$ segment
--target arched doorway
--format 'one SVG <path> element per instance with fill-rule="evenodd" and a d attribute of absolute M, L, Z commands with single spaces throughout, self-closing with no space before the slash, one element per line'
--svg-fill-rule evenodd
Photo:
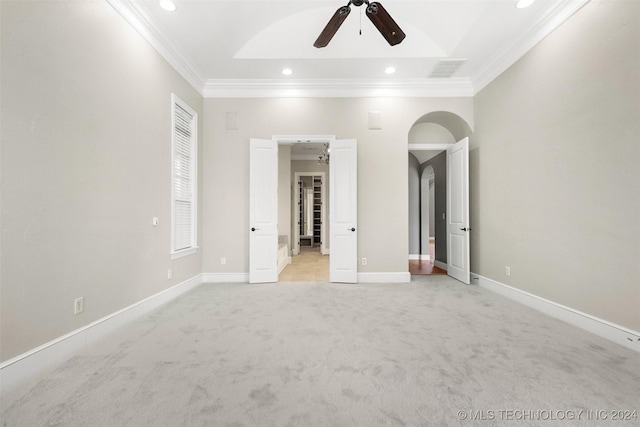
<path fill-rule="evenodd" d="M 415 121 L 408 134 L 409 168 L 409 270 L 411 274 L 446 274 L 447 264 L 446 214 L 446 149 L 459 140 L 471 136 L 472 131 L 467 122 L 455 113 L 444 111 L 436 111 L 424 115 Z"/>

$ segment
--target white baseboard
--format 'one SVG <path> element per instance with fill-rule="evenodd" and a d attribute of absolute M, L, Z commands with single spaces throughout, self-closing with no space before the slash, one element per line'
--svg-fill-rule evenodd
<path fill-rule="evenodd" d="M 0 364 L 0 393 L 3 393 L 45 372 L 66 361 L 81 348 L 102 338 L 122 326 L 150 312 L 203 283 L 202 275 L 198 275 L 179 284 L 158 293 L 69 333 Z"/>
<path fill-rule="evenodd" d="M 409 260 L 415 260 L 430 261 L 430 257 L 431 258 L 429 254 L 410 254 L 409 256 Z"/>
<path fill-rule="evenodd" d="M 496 293 L 572 325 L 604 338 L 635 351 L 640 352 L 640 332 L 635 331 L 563 305 L 532 294 L 473 273 L 472 274 L 472 283 L 476 283 L 482 287 Z"/>
<path fill-rule="evenodd" d="M 278 267 L 278 273 L 279 275 L 282 271 L 287 265 L 292 263 L 292 258 L 293 257 L 289 256 L 280 260 Z"/>
<path fill-rule="evenodd" d="M 448 271 L 448 264 L 437 260 L 435 260 L 434 263 L 435 266 L 446 271 Z"/>
<path fill-rule="evenodd" d="M 330 248 L 326 248 L 322 251 L 322 255 L 329 255 L 330 253 Z"/>
<path fill-rule="evenodd" d="M 358 283 L 406 283 L 411 281 L 411 276 L 409 272 L 388 272 L 372 273 L 362 272 L 357 274 Z"/>
<path fill-rule="evenodd" d="M 202 283 L 249 283 L 249 273 L 203 273 L 202 276 L 203 278 Z"/>

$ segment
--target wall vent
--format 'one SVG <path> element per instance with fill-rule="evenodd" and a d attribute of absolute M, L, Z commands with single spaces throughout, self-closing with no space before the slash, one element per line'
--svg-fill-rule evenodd
<path fill-rule="evenodd" d="M 452 77 L 459 67 L 467 61 L 467 59 L 443 59 L 436 65 L 430 74 L 428 78 L 447 78 Z"/>

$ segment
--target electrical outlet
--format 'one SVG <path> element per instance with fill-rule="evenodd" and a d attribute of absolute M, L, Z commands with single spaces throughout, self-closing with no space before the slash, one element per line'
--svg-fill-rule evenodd
<path fill-rule="evenodd" d="M 172 269 L 168 269 L 167 274 L 167 279 L 172 279 L 173 275 L 172 273 Z"/>
<path fill-rule="evenodd" d="M 84 301 L 83 297 L 79 297 L 74 300 L 74 315 L 76 315 L 82 313 L 84 310 Z"/>
<path fill-rule="evenodd" d="M 362 265 L 367 265 L 367 258 L 363 257 L 362 260 Z"/>
<path fill-rule="evenodd" d="M 510 268 L 511 267 L 507 266 L 505 268 L 505 274 L 506 276 L 510 276 L 511 272 Z"/>
<path fill-rule="evenodd" d="M 226 259 L 225 257 L 221 257 L 220 261 L 221 265 L 226 265 Z"/>

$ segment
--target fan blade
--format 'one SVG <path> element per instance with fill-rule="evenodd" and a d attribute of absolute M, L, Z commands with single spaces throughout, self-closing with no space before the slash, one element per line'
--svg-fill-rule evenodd
<path fill-rule="evenodd" d="M 349 14 L 351 10 L 349 6 L 343 6 L 338 9 L 334 14 L 325 27 L 313 45 L 318 48 L 326 47 L 340 27 Z"/>
<path fill-rule="evenodd" d="M 374 25 L 391 46 L 398 44 L 403 41 L 406 36 L 402 30 L 380 3 L 376 2 L 371 2 L 367 8 L 366 13 L 369 18 Z"/>

